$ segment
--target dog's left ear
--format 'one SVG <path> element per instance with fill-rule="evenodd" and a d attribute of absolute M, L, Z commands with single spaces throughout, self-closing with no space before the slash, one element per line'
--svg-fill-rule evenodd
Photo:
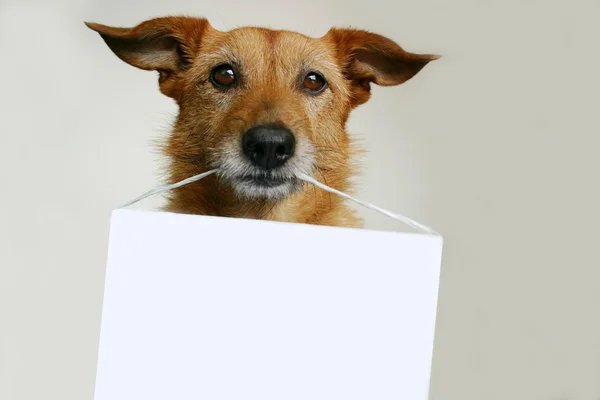
<path fill-rule="evenodd" d="M 175 16 L 152 19 L 141 23 L 131 28 L 112 27 L 95 23 L 85 22 L 89 28 L 99 33 L 111 50 L 123 61 L 138 68 L 146 70 L 157 70 L 160 74 L 159 82 L 161 91 L 166 95 L 172 97 L 177 97 L 177 77 L 190 66 L 200 47 L 200 41 L 206 30 L 211 28 L 207 20 L 203 18 L 183 17 Z"/>
<path fill-rule="evenodd" d="M 370 83 L 385 86 L 400 85 L 413 77 L 428 63 L 441 57 L 436 55 L 408 53 L 393 41 L 383 36 L 362 30 L 333 28 L 323 38 L 331 42 L 336 50 L 346 77 L 351 81 L 352 95 L 352 105 L 356 106 L 366 102 L 370 96 Z"/>

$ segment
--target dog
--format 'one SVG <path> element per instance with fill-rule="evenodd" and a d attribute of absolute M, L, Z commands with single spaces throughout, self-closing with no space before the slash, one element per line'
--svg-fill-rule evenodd
<path fill-rule="evenodd" d="M 175 100 L 180 109 L 172 132 L 162 149 L 169 160 L 168 180 L 173 183 L 211 169 L 218 169 L 218 173 L 202 180 L 176 189 L 168 195 L 166 211 L 182 213 L 270 220 L 345 227 L 361 227 L 363 222 L 343 200 L 300 180 L 298 174 L 307 174 L 327 185 L 345 192 L 351 189 L 350 179 L 356 170 L 353 164 L 357 151 L 345 130 L 350 111 L 369 100 L 371 84 L 390 86 L 402 84 L 413 77 L 428 63 L 440 57 L 436 55 L 409 53 L 389 38 L 365 30 L 333 28 L 320 38 L 311 38 L 295 32 L 252 27 L 240 28 L 225 32 L 217 30 L 204 18 L 173 16 L 148 20 L 130 28 L 112 27 L 86 21 L 87 26 L 98 33 L 115 55 L 125 62 L 141 69 L 157 71 L 160 91 Z"/>

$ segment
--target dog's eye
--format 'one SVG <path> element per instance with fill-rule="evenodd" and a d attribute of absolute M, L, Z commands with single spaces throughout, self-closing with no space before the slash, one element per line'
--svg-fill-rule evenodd
<path fill-rule="evenodd" d="M 235 72 L 232 66 L 228 65 L 221 65 L 214 68 L 211 73 L 210 78 L 211 82 L 216 86 L 222 88 L 233 86 L 236 82 L 236 77 Z"/>
<path fill-rule="evenodd" d="M 308 92 L 312 94 L 316 94 L 321 92 L 327 87 L 327 83 L 323 77 L 319 74 L 315 72 L 309 72 L 305 77 L 303 81 L 303 88 Z"/>

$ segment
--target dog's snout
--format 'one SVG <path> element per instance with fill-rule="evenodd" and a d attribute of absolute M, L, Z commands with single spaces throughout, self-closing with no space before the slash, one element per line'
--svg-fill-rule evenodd
<path fill-rule="evenodd" d="M 295 149 L 295 137 L 290 131 L 284 128 L 269 126 L 258 126 L 248 130 L 243 136 L 242 141 L 242 146 L 244 153 L 254 165 L 265 170 L 270 170 L 278 167 L 282 165 L 293 156 Z"/>

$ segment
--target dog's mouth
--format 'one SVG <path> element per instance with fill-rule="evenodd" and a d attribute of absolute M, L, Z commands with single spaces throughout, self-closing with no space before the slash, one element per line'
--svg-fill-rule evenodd
<path fill-rule="evenodd" d="M 256 174 L 245 174 L 234 177 L 229 177 L 221 176 L 234 190 L 239 197 L 246 198 L 262 198 L 272 200 L 279 200 L 287 197 L 301 188 L 301 180 L 294 176 L 280 175 L 264 173 L 258 173 Z"/>
<path fill-rule="evenodd" d="M 287 178 L 264 176 L 246 175 L 239 178 L 242 183 L 247 184 L 254 185 L 258 187 L 271 188 L 286 185 L 297 178 Z"/>

